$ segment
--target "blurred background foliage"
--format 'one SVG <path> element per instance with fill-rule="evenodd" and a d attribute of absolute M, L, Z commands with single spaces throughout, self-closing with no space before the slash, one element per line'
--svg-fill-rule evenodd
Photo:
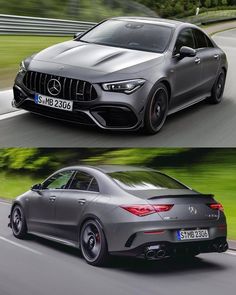
<path fill-rule="evenodd" d="M 180 17 L 194 15 L 197 7 L 201 7 L 201 12 L 211 9 L 213 10 L 226 9 L 235 9 L 236 0 L 157 0 L 39 0 L 20 0 L 22 1 L 14 0 L 0 0 L 0 13 L 9 14 L 56 18 L 62 18 L 92 21 L 98 21 L 105 18 L 118 15 L 153 15 L 157 14 L 163 17 L 167 17 L 176 16 Z"/>
<path fill-rule="evenodd" d="M 0 197 L 11 199 L 29 189 L 33 184 L 41 182 L 44 178 L 57 169 L 70 165 L 85 164 L 93 165 L 104 164 L 115 164 L 145 166 L 157 169 L 181 181 L 187 185 L 203 193 L 211 193 L 215 194 L 217 200 L 223 203 L 228 218 L 230 238 L 236 238 L 236 149 L 191 149 L 187 148 L 181 149 L 168 148 L 160 149 L 156 148 L 144 149 L 139 148 L 119 149 L 101 149 L 97 148 L 87 149 L 65 149 L 10 148 L 6 149 L 0 149 Z"/>
<path fill-rule="evenodd" d="M 97 22 L 110 17 L 117 16 L 128 15 L 157 16 L 178 19 L 195 23 L 200 23 L 209 20 L 236 19 L 236 0 L 39 0 L 9 0 L 0 0 L 0 14 L 20 15 L 51 18 L 69 19 L 81 21 L 90 21 Z M 26 57 L 38 52 L 45 48 L 57 43 L 72 39 L 73 36 L 69 37 L 33 36 L 9 36 L 4 34 L 0 36 L 0 89 L 6 89 L 12 87 L 19 63 Z M 198 6 L 200 9 L 200 14 L 196 16 L 196 10 Z"/>

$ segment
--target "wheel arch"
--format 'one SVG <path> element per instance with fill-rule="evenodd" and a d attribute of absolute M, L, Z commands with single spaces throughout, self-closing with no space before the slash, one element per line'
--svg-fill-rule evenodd
<path fill-rule="evenodd" d="M 164 78 L 158 81 L 157 82 L 155 85 L 158 85 L 156 84 L 158 83 L 162 83 L 166 86 L 168 93 L 168 97 L 169 103 L 171 98 L 172 92 L 171 86 L 169 82 L 166 78 Z"/>

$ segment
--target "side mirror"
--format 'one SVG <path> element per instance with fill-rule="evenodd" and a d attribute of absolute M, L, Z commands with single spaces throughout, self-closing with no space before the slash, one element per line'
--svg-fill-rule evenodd
<path fill-rule="evenodd" d="M 36 184 L 32 186 L 31 189 L 32 191 L 37 192 L 39 193 L 42 189 L 42 185 L 40 184 Z"/>
<path fill-rule="evenodd" d="M 189 57 L 195 57 L 197 53 L 195 49 L 191 48 L 192 47 L 183 46 L 182 48 L 181 46 L 180 53 L 180 58 Z"/>
<path fill-rule="evenodd" d="M 78 38 L 79 37 L 84 33 L 82 32 L 78 32 L 74 34 L 74 39 Z"/>

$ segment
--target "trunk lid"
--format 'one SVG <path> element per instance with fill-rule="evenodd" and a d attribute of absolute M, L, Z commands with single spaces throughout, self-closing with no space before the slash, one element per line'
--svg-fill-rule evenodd
<path fill-rule="evenodd" d="M 163 220 L 168 221 L 188 221 L 199 220 L 203 221 L 212 220 L 217 220 L 219 217 L 219 211 L 211 209 L 207 204 L 215 203 L 214 199 L 212 195 L 194 194 L 187 195 L 187 194 L 183 195 L 168 195 L 161 197 L 152 197 L 146 200 L 150 205 L 163 204 L 170 204 L 174 205 L 169 211 L 163 212 L 158 213 Z"/>

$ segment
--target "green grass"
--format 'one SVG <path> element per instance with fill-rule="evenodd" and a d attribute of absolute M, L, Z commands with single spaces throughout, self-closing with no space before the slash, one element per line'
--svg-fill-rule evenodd
<path fill-rule="evenodd" d="M 72 39 L 72 35 L 70 39 L 70 37 L 34 36 L 0 36 L 0 89 L 11 87 L 13 83 L 16 73 L 19 67 L 19 63 L 25 58 L 47 47 L 57 43 Z"/>
<path fill-rule="evenodd" d="M 234 10 L 221 10 L 209 11 L 201 13 L 197 16 L 192 16 L 183 18 L 186 20 L 186 21 L 195 23 L 207 21 L 212 20 L 225 20 L 236 17 L 236 9 Z"/>
<path fill-rule="evenodd" d="M 6 174 L 5 172 L 1 172 L 0 175 L 0 188 L 1 186 L 0 198 L 7 199 L 13 199 L 17 196 L 28 190 L 34 184 L 39 183 L 43 180 L 39 178 L 33 178 L 33 177 L 21 174 Z"/>

